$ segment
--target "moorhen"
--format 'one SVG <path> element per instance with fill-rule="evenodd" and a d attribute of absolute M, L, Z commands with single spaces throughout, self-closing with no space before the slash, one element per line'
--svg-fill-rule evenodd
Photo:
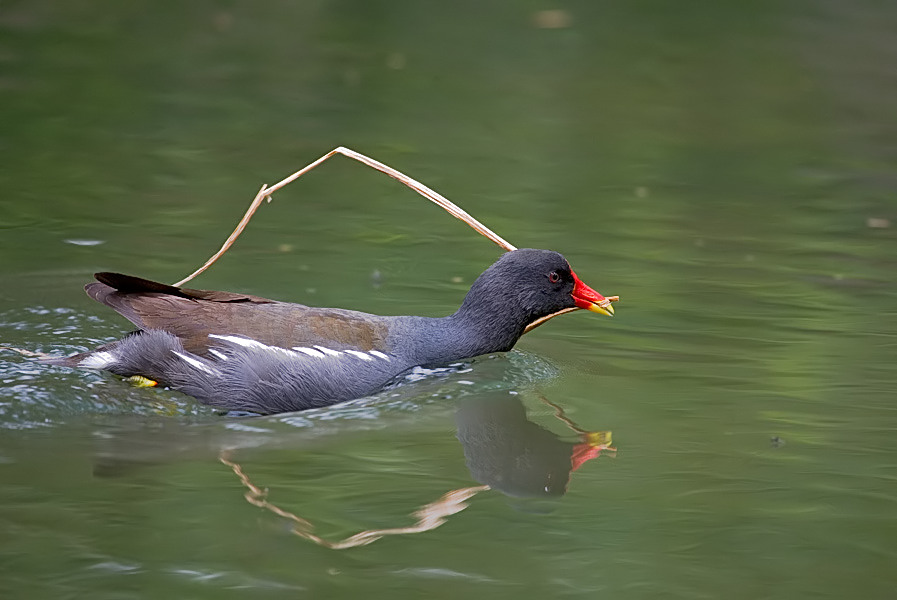
<path fill-rule="evenodd" d="M 476 279 L 457 312 L 445 317 L 381 316 L 334 308 L 318 308 L 235 293 L 181 288 L 121 274 L 101 273 L 85 289 L 89 296 L 117 311 L 140 329 L 92 351 L 48 361 L 57 365 L 103 369 L 124 377 L 140 377 L 184 393 L 217 408 L 263 414 L 303 410 L 342 402 L 374 393 L 402 373 L 416 366 L 437 365 L 489 353 L 508 351 L 528 329 L 557 313 L 580 308 L 612 316 L 610 301 L 580 281 L 561 254 L 548 250 L 518 249 L 505 253 Z"/>

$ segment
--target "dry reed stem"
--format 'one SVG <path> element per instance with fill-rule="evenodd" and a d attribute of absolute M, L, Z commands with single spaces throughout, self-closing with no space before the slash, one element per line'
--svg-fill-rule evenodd
<path fill-rule="evenodd" d="M 526 326 L 524 330 L 524 334 L 528 333 L 543 324 L 549 320 L 561 315 L 579 310 L 581 310 L 580 307 L 570 307 L 537 319 Z M 605 308 L 614 302 L 619 301 L 619 296 L 610 296 L 598 303 L 600 307 Z"/>
<path fill-rule="evenodd" d="M 572 308 L 567 308 L 540 318 L 527 325 L 524 330 L 524 334 L 528 333 L 546 322 L 551 319 L 560 315 L 579 310 L 581 309 L 578 307 L 570 307 Z"/>
<path fill-rule="evenodd" d="M 283 180 L 272 186 L 263 185 L 236 228 L 227 239 L 221 248 L 198 269 L 185 278 L 172 285 L 178 287 L 189 281 L 207 269 L 225 253 L 241 234 L 258 208 L 264 200 L 272 201 L 271 195 L 336 154 L 341 154 L 358 161 L 395 179 L 417 192 L 467 224 L 479 233 L 507 251 L 516 250 L 514 246 L 496 234 L 469 214 L 440 194 L 410 177 L 380 162 L 345 147 L 338 147 Z"/>

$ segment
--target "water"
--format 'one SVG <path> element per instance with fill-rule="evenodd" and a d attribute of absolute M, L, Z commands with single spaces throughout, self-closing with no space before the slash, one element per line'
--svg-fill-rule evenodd
<path fill-rule="evenodd" d="M 116 270 L 173 282 L 191 271 L 219 246 L 263 181 L 271 184 L 338 145 L 347 145 L 408 173 L 451 198 L 515 245 L 561 250 L 583 280 L 605 294 L 621 294 L 615 320 L 581 312 L 559 318 L 527 335 L 507 356 L 486 357 L 335 409 L 257 419 L 226 418 L 169 391 L 138 389 L 105 374 L 45 368 L 10 352 L 0 353 L 0 591 L 3 598 L 310 597 L 477 597 L 890 598 L 895 594 L 897 454 L 894 449 L 897 337 L 895 123 L 897 11 L 885 3 L 617 3 L 574 2 L 545 15 L 542 5 L 336 2 L 165 6 L 148 2 L 84 4 L 4 2 L 0 17 L 0 344 L 61 356 L 126 333 L 129 325 L 80 291 L 95 270 Z M 394 181 L 339 157 L 275 195 L 229 254 L 195 285 L 388 314 L 445 314 L 456 307 L 473 278 L 498 255 L 496 248 Z M 450 493 L 470 494 L 465 507 L 448 502 L 443 524 L 428 530 L 413 514 Z M 613 446 L 569 471 L 589 432 L 613 431 Z M 362 532 L 401 529 L 361 547 L 330 549 Z M 268 492 L 248 497 L 247 481 Z"/>

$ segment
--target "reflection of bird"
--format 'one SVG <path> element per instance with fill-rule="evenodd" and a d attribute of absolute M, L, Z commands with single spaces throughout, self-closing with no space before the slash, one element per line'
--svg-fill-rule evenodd
<path fill-rule="evenodd" d="M 522 249 L 506 253 L 476 280 L 456 313 L 440 318 L 406 316 L 386 317 L 340 309 L 316 308 L 234 293 L 184 289 L 124 275 L 101 272 L 85 289 L 92 298 L 114 309 L 140 328 L 129 336 L 86 353 L 50 361 L 55 364 L 104 369 L 123 376 L 144 378 L 170 387 L 220 408 L 266 413 L 289 411 L 328 405 L 373 393 L 399 374 L 416 365 L 437 364 L 512 348 L 522 334 L 554 315 L 580 308 L 612 315 L 610 301 L 580 281 L 561 254 L 544 250 Z"/>
<path fill-rule="evenodd" d="M 609 447 L 610 439 L 609 432 L 581 432 L 579 443 L 565 442 L 556 435 L 527 419 L 525 408 L 518 398 L 504 392 L 465 401 L 460 405 L 457 413 L 458 437 L 462 444 L 468 468 L 476 481 L 511 496 L 520 497 L 537 497 L 560 496 L 565 493 L 571 472 Z"/>

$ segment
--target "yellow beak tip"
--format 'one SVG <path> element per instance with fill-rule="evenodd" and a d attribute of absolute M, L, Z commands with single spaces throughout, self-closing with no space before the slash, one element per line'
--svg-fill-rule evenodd
<path fill-rule="evenodd" d="M 602 307 L 597 304 L 592 303 L 587 310 L 608 316 L 614 316 L 614 311 L 613 307 L 609 304 L 605 307 Z"/>

